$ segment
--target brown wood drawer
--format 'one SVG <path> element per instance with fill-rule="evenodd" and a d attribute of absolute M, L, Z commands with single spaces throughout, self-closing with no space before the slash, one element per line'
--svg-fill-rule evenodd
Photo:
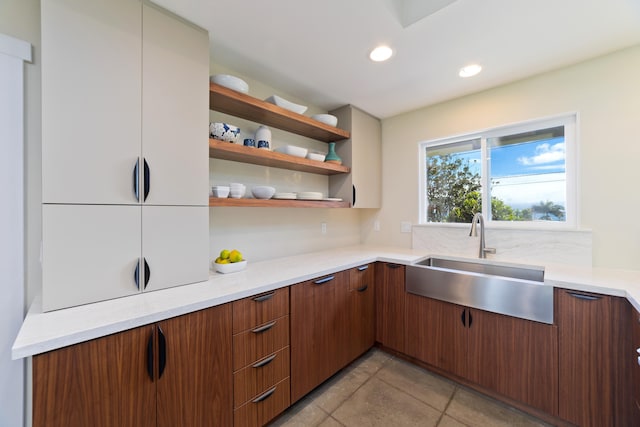
<path fill-rule="evenodd" d="M 364 265 L 353 268 L 349 271 L 349 291 L 358 291 L 362 292 L 368 289 L 373 289 L 374 276 L 374 264 L 364 264 Z"/>
<path fill-rule="evenodd" d="M 289 316 L 286 315 L 235 335 L 233 337 L 234 372 L 289 345 Z"/>
<path fill-rule="evenodd" d="M 289 345 L 279 351 L 253 363 L 234 374 L 234 408 L 238 408 L 251 399 L 266 391 L 289 376 L 290 368 L 290 360 Z"/>
<path fill-rule="evenodd" d="M 282 381 L 263 393 L 252 399 L 244 405 L 234 411 L 234 427 L 259 427 L 264 425 L 290 406 L 290 379 L 288 377 Z"/>
<path fill-rule="evenodd" d="M 236 334 L 285 315 L 289 314 L 289 287 L 279 289 L 236 301 L 233 302 L 233 334 Z"/>

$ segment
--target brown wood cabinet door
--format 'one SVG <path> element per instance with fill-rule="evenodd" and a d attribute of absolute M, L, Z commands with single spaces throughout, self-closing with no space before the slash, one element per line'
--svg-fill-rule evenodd
<path fill-rule="evenodd" d="M 404 331 L 405 319 L 405 266 L 397 264 L 380 262 L 376 264 L 375 281 L 376 279 L 375 293 L 376 315 L 376 341 L 384 346 L 399 352 L 405 352 L 405 335 Z"/>
<path fill-rule="evenodd" d="M 615 322 L 620 301 L 614 297 L 560 289 L 555 290 L 556 317 L 559 339 L 559 417 L 581 426 L 595 426 L 602 427 L 616 425 L 616 417 L 613 400 L 621 397 L 616 392 L 616 380 L 617 364 L 622 362 L 616 361 L 617 349 L 617 328 L 621 326 Z"/>
<path fill-rule="evenodd" d="M 471 317 L 468 327 L 468 380 L 508 397 L 544 411 L 550 414 L 556 415 L 558 402 L 557 337 L 557 326 L 550 325 L 474 309 L 468 309 Z"/>
<path fill-rule="evenodd" d="M 367 265 L 357 267 L 350 270 L 350 294 L 349 311 L 350 315 L 349 326 L 349 332 L 350 336 L 347 343 L 348 349 L 348 362 L 353 361 L 373 346 L 375 342 L 375 312 L 374 297 L 375 271 L 373 263 Z"/>
<path fill-rule="evenodd" d="M 158 372 L 157 389 L 157 425 L 170 427 L 181 426 L 229 426 L 233 424 L 232 332 L 232 321 L 231 304 L 225 304 L 163 321 L 158 324 L 158 332 L 162 331 L 165 338 L 166 352 L 166 363 L 163 373 Z M 160 355 L 162 340 L 159 335 L 157 346 Z"/>
<path fill-rule="evenodd" d="M 33 357 L 33 426 L 95 427 L 126 426 L 136 427 L 156 425 L 156 385 L 147 372 L 147 345 L 153 332 L 154 326 L 147 326 L 138 328 L 38 355 Z"/>
<path fill-rule="evenodd" d="M 408 293 L 406 293 L 406 319 L 405 332 L 406 354 L 443 370 L 461 377 L 466 377 L 467 365 L 467 338 L 466 317 L 466 308 L 458 305 Z"/>
<path fill-rule="evenodd" d="M 295 402 L 343 367 L 348 361 L 347 343 L 349 338 L 348 322 L 349 318 L 348 307 L 349 291 L 348 282 L 349 272 L 340 272 L 334 274 L 294 285 L 290 289 L 291 311 L 291 403 Z"/>

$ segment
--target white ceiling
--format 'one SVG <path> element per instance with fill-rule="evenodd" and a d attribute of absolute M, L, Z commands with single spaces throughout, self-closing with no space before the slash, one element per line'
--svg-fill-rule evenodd
<path fill-rule="evenodd" d="M 640 43 L 640 0 L 261 0 L 152 0 L 157 4 L 209 30 L 211 53 L 214 62 L 305 100 L 310 104 L 329 109 L 346 104 L 352 104 L 382 119 L 421 107 L 500 85 Z M 379 43 L 389 44 L 396 52 L 387 63 L 373 63 L 368 58 L 368 52 Z M 477 61 L 483 68 L 482 74 L 469 79 L 461 79 L 457 74 L 461 66 Z M 435 12 L 421 19 L 416 15 L 430 12 L 420 5 L 430 3 Z M 418 21 L 404 27 L 401 22 Z"/>

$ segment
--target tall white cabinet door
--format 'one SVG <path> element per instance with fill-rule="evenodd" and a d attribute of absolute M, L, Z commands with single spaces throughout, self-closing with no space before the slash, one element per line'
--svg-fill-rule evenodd
<path fill-rule="evenodd" d="M 160 205 L 191 205 L 208 206 L 208 172 L 209 56 L 208 33 L 145 3 L 143 11 L 143 44 L 142 139 L 143 155 L 148 163 L 150 171 L 150 189 L 145 204 Z"/>
<path fill-rule="evenodd" d="M 350 105 L 346 106 L 330 112 L 338 117 L 339 126 L 351 132 L 350 139 L 336 143 L 336 152 L 343 159 L 343 164 L 351 168 L 351 173 L 333 175 L 329 177 L 329 192 L 332 197 L 338 197 L 350 201 L 353 208 L 381 208 L 381 202 L 382 171 L 381 160 L 381 125 L 380 120 Z"/>
<path fill-rule="evenodd" d="M 43 203 L 77 203 L 130 204 L 137 203 L 133 191 L 133 170 L 140 153 L 141 129 L 141 32 L 142 6 L 140 0 L 46 0 L 41 3 L 42 71 L 42 147 Z"/>
<path fill-rule="evenodd" d="M 150 206 L 144 206 L 142 210 L 143 226 L 142 250 L 144 259 L 148 265 L 150 273 L 147 284 L 144 290 L 149 291 L 208 280 L 209 268 L 209 238 L 208 231 L 209 211 L 208 207 Z"/>
<path fill-rule="evenodd" d="M 381 202 L 382 175 L 381 154 L 381 125 L 380 120 L 352 106 L 352 143 L 351 147 L 352 165 L 352 183 L 356 190 L 354 207 L 361 208 L 381 208 Z"/>
<path fill-rule="evenodd" d="M 141 256 L 141 207 L 137 206 L 61 205 L 43 205 L 43 256 L 42 260 L 43 276 L 43 310 L 47 311 L 130 295 L 138 293 L 135 278 L 136 265 Z"/>

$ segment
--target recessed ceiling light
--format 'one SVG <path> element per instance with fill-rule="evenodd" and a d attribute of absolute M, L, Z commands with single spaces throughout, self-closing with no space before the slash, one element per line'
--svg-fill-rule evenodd
<path fill-rule="evenodd" d="M 478 74 L 482 69 L 481 65 L 476 64 L 472 64 L 464 67 L 460 69 L 459 74 L 459 76 L 465 78 L 474 76 Z"/>
<path fill-rule="evenodd" d="M 372 61 L 376 62 L 380 62 L 388 60 L 393 54 L 393 50 L 389 47 L 384 45 L 382 45 L 375 48 L 370 52 L 369 57 Z"/>

